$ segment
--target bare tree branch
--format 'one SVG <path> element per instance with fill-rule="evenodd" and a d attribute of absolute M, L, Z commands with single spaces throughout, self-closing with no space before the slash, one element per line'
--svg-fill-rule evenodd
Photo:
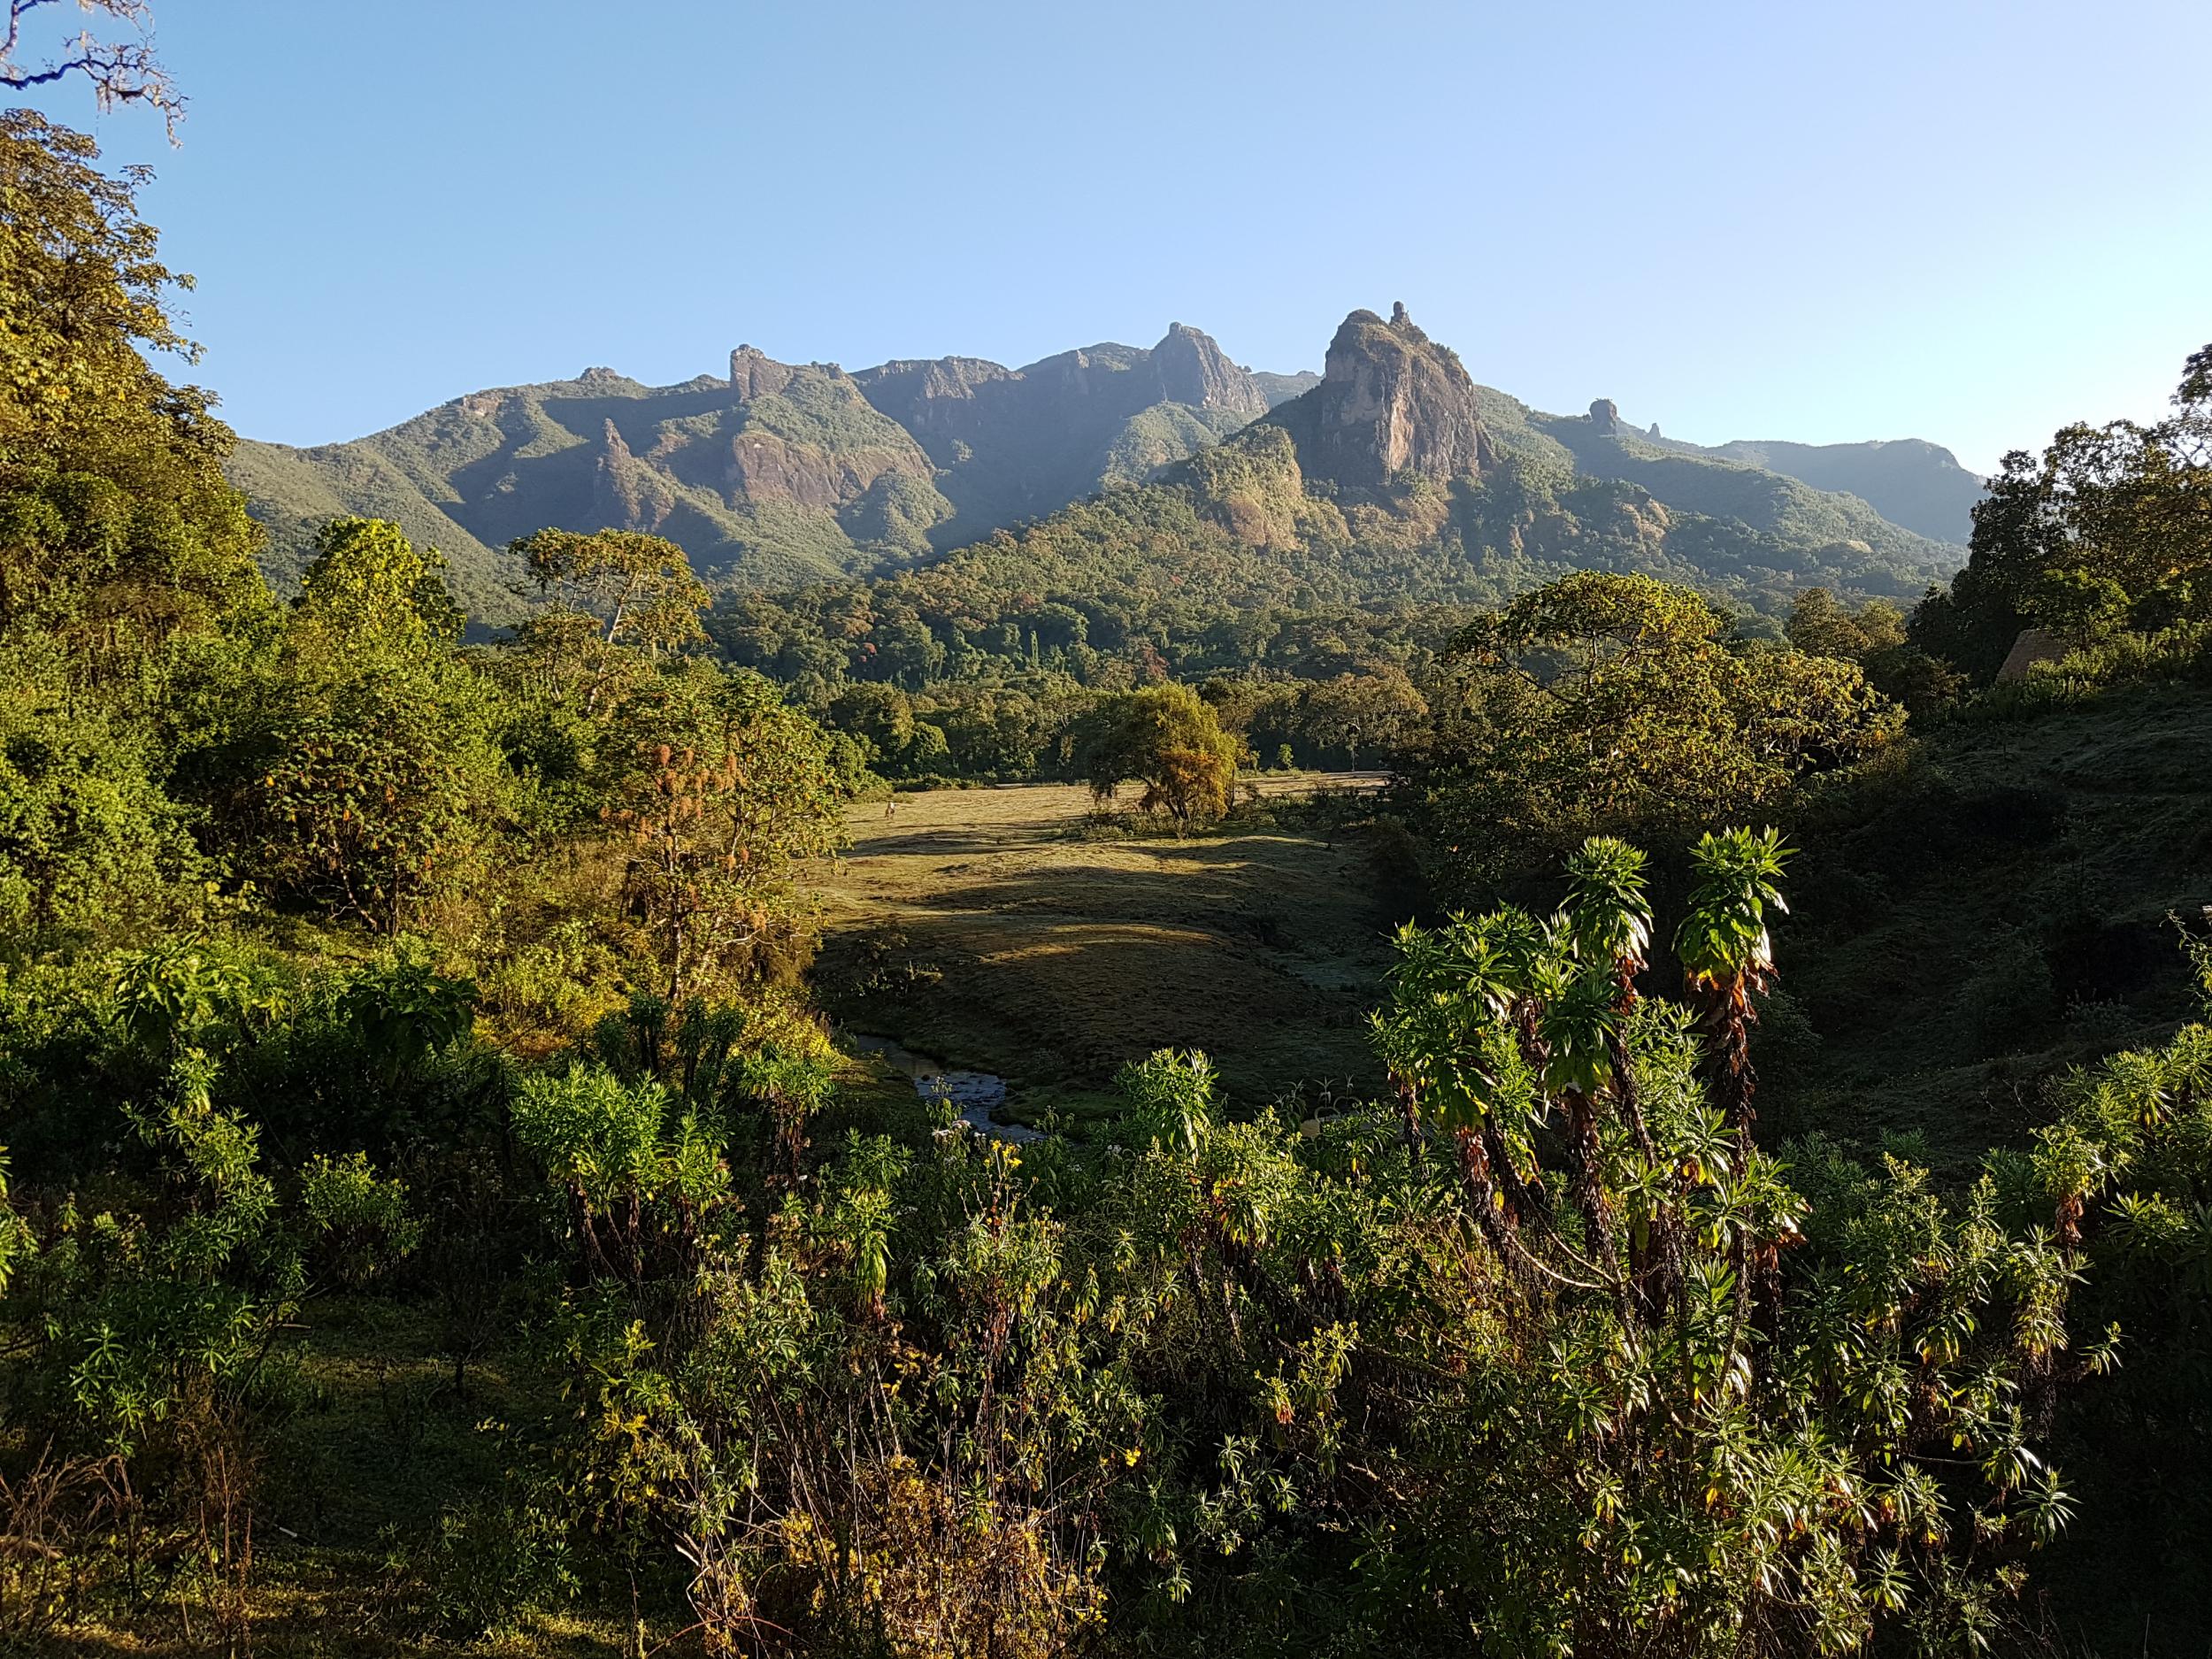
<path fill-rule="evenodd" d="M 127 26 L 135 37 L 99 38 L 89 27 L 58 43 L 58 52 L 34 65 L 21 61 L 26 19 L 64 0 L 8 0 L 4 36 L 0 36 L 0 87 L 13 91 L 50 85 L 80 74 L 90 82 L 98 108 L 104 112 L 125 104 L 145 104 L 161 111 L 173 144 L 186 104 L 157 54 L 152 36 L 153 19 L 146 0 L 74 0 L 80 12 Z"/>

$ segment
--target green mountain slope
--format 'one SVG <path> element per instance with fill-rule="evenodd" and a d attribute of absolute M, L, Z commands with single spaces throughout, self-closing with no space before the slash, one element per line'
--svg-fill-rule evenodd
<path fill-rule="evenodd" d="M 476 392 L 364 440 L 308 449 L 250 443 L 232 472 L 272 533 L 271 576 L 293 580 L 317 525 L 339 511 L 390 517 L 446 551 L 477 609 L 512 608 L 503 546 L 547 524 L 587 530 L 611 526 L 650 531 L 680 542 L 703 572 L 735 588 L 773 588 L 882 573 L 1116 484 L 1133 482 L 1240 427 L 1268 407 L 1258 384 L 1202 333 L 1176 324 L 1154 349 L 1100 345 L 1012 370 L 975 358 L 893 363 L 850 375 L 833 365 L 783 365 L 747 345 L 732 353 L 728 375 L 654 388 L 601 368 L 569 380 Z"/>
<path fill-rule="evenodd" d="M 1824 564 L 1844 569 L 1857 560 L 1893 584 L 1886 590 L 1916 594 L 1932 574 L 1947 573 L 1960 562 L 1956 552 L 1889 521 L 1856 495 L 1818 490 L 1793 477 L 1724 458 L 1685 453 L 1661 446 L 1624 426 L 1609 433 L 1591 418 L 1533 417 L 1532 423 L 1571 452 L 1578 473 L 1633 483 L 1671 508 L 1740 523 L 1810 552 Z"/>
<path fill-rule="evenodd" d="M 456 585 L 472 612 L 497 618 L 514 603 L 502 582 L 505 556 L 490 549 L 431 502 L 409 477 L 378 452 L 345 444 L 308 451 L 244 439 L 225 468 L 232 483 L 249 495 L 253 513 L 269 531 L 263 567 L 281 593 L 296 592 L 319 528 L 334 517 L 355 515 L 388 518 L 398 524 L 419 546 L 434 547 L 448 556 Z"/>
<path fill-rule="evenodd" d="M 1962 546 L 1970 538 L 1972 508 L 1984 494 L 1985 480 L 1962 466 L 1948 449 L 1917 439 L 1816 445 L 1782 441 L 1736 441 L 1717 446 L 1702 446 L 1662 436 L 1655 426 L 1647 431 L 1623 421 L 1610 399 L 1594 402 L 1580 426 L 1596 436 L 1616 436 L 1647 456 L 1653 451 L 1744 465 L 1791 478 L 1820 491 L 1855 495 L 1890 523 L 1925 537 Z"/>
<path fill-rule="evenodd" d="M 1192 675 L 1226 666 L 1294 666 L 1291 654 L 1313 650 L 1311 621 L 1321 613 L 1405 613 L 1416 606 L 1489 605 L 1577 567 L 1633 571 L 1697 587 L 1745 609 L 1779 618 L 1801 588 L 1820 584 L 1850 595 L 1913 596 L 1953 566 L 1955 550 L 1886 524 L 1863 503 L 1734 464 L 1590 446 L 1588 466 L 1553 420 L 1473 383 L 1455 354 L 1428 339 L 1401 311 L 1390 320 L 1356 311 L 1337 333 L 1322 380 L 1240 430 L 1133 487 L 1115 488 L 864 588 L 826 589 L 733 606 L 717 619 L 717 634 L 733 657 L 785 677 L 901 679 L 918 685 L 976 666 L 1066 663 L 1087 673 L 1086 652 Z"/>
<path fill-rule="evenodd" d="M 1848 493 L 1863 499 L 1890 522 L 1936 539 L 1963 545 L 1971 534 L 1971 510 L 1985 492 L 1984 480 L 1960 465 L 1948 449 L 1920 440 L 1812 445 L 1777 441 L 1732 442 L 1708 451 L 1716 457 L 1786 474 L 1823 490 Z"/>

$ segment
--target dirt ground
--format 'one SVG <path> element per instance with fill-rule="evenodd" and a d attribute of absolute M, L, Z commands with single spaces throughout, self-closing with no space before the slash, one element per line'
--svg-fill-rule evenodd
<path fill-rule="evenodd" d="M 1371 784 L 1363 775 L 1286 774 L 1262 781 L 1266 803 L 1247 821 L 1191 839 L 1098 826 L 1085 789 L 1046 785 L 929 792 L 853 808 L 851 851 L 821 873 L 826 940 L 817 985 L 849 1028 L 889 1036 L 953 1064 L 999 1072 L 1016 1087 L 1015 1107 L 1064 1103 L 1079 1112 L 1124 1063 L 1162 1047 L 1202 1048 L 1213 1057 L 1233 1099 L 1250 1107 L 1307 1084 L 1373 1077 L 1363 1025 L 1387 963 L 1394 902 L 1365 837 L 1310 824 L 1286 799 Z"/>

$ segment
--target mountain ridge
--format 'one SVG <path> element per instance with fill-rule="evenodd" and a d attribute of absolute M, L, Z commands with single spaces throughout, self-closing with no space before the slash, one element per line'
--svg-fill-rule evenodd
<path fill-rule="evenodd" d="M 1101 342 L 1013 368 L 978 357 L 899 359 L 849 373 L 833 363 L 784 364 L 746 344 L 732 350 L 727 373 L 652 388 L 603 366 L 563 380 L 471 392 L 364 439 L 305 449 L 243 441 L 230 472 L 270 532 L 269 570 L 281 586 L 296 580 L 319 524 L 342 512 L 388 518 L 448 556 L 456 588 L 476 614 L 498 622 L 520 612 L 508 541 L 549 523 L 584 531 L 613 525 L 669 536 L 722 587 L 765 590 L 869 578 L 918 565 L 1098 494 L 1164 476 L 1259 425 L 1287 433 L 1306 478 L 1373 518 L 1403 476 L 1478 480 L 1508 462 L 1541 478 L 1597 480 L 1644 491 L 1652 510 L 1731 521 L 1805 549 L 1862 545 L 1881 565 L 1941 573 L 1946 554 L 1856 495 L 1822 489 L 1755 456 L 1834 477 L 1869 470 L 1857 450 L 1893 449 L 1927 473 L 1950 457 L 1937 446 L 1685 445 L 1625 425 L 1602 399 L 1586 418 L 1546 415 L 1474 380 L 1454 351 L 1430 340 L 1399 304 L 1390 319 L 1356 310 L 1335 332 L 1321 374 L 1258 373 L 1238 365 L 1203 331 L 1175 322 L 1151 349 Z M 1935 509 L 1956 516 L 1956 488 Z"/>

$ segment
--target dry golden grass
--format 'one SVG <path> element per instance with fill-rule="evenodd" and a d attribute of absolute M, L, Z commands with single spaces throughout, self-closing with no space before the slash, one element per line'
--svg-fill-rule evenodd
<path fill-rule="evenodd" d="M 1001 1072 L 1033 1100 L 1102 1087 L 1121 1064 L 1164 1046 L 1202 1048 L 1215 1058 L 1233 1093 L 1252 1104 L 1309 1080 L 1371 1073 L 1363 1020 L 1375 1001 L 1394 917 L 1363 841 L 1279 826 L 1265 816 L 1188 840 L 1096 826 L 1087 790 L 1041 785 L 910 795 L 853 809 L 851 853 L 821 872 L 827 945 L 818 977 L 825 994 L 851 1027 L 887 1034 L 954 1064 Z M 1324 778 L 1294 774 L 1265 780 L 1269 795 L 1310 794 Z"/>

